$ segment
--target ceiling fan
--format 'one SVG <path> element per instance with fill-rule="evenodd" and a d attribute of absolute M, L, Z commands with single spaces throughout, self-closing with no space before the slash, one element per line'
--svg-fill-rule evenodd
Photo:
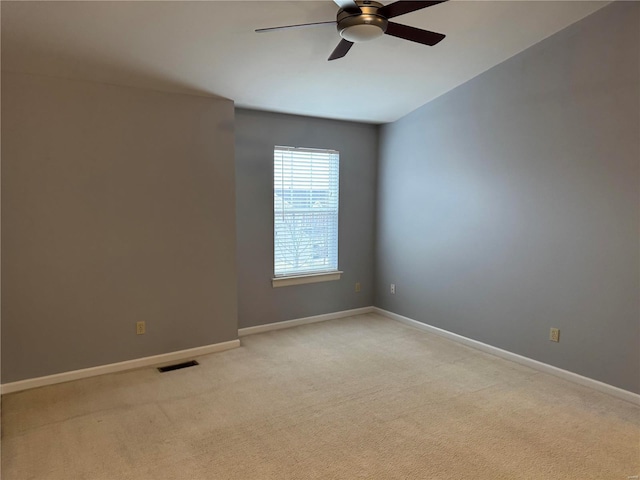
<path fill-rule="evenodd" d="M 441 3 L 448 0 L 422 1 L 397 1 L 386 6 L 378 2 L 370 0 L 333 0 L 339 7 L 336 20 L 258 29 L 254 31 L 259 33 L 268 32 L 284 29 L 298 28 L 322 25 L 336 25 L 342 39 L 327 60 L 333 60 L 344 57 L 355 43 L 371 40 L 385 34 L 422 44 L 432 46 L 438 43 L 445 38 L 444 34 L 433 32 L 391 22 L 389 19 Z"/>

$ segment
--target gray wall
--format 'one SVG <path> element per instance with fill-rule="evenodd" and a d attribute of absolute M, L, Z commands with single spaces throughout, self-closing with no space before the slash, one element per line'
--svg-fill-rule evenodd
<path fill-rule="evenodd" d="M 2 382 L 7 382 L 237 339 L 237 312 L 235 255 L 233 105 L 231 101 L 2 72 Z M 135 335 L 135 321 L 146 320 L 147 335 Z"/>
<path fill-rule="evenodd" d="M 238 312 L 240 328 L 373 305 L 374 219 L 378 127 L 371 125 L 336 121 L 238 109 L 236 113 L 236 172 L 238 287 Z M 340 152 L 339 266 L 344 272 L 341 280 L 321 283 L 272 288 L 273 266 L 273 145 L 336 149 Z M 357 294 L 354 288 L 355 282 L 361 282 L 362 290 Z"/>
<path fill-rule="evenodd" d="M 640 3 L 618 1 L 382 129 L 377 232 L 377 268 L 376 305 L 426 323 L 635 392 L 640 393 L 639 167 L 640 155 Z M 559 344 L 548 341 L 550 326 L 562 329 Z M 389 283 L 397 284 L 397 295 L 389 294 Z"/>

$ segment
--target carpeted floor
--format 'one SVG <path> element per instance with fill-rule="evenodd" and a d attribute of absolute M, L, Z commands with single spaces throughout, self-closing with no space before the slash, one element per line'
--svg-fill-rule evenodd
<path fill-rule="evenodd" d="M 200 366 L 161 374 L 151 368 L 98 377 L 7 395 L 2 402 L 2 480 L 253 479 L 536 479 L 623 479 L 640 474 L 640 407 L 489 355 L 372 314 L 314 324 L 242 338 L 242 348 L 199 358 Z"/>

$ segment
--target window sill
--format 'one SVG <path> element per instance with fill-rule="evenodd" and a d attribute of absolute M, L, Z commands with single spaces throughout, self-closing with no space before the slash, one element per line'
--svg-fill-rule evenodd
<path fill-rule="evenodd" d="M 275 288 L 295 285 L 340 280 L 342 271 L 334 271 L 330 272 L 326 272 L 294 276 L 276 277 L 272 279 L 272 287 Z"/>

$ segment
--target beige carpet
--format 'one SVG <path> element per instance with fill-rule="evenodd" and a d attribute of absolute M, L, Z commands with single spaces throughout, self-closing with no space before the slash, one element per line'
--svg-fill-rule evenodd
<path fill-rule="evenodd" d="M 623 479 L 640 474 L 640 407 L 416 330 L 375 315 L 364 315 L 242 338 L 242 348 L 199 358 L 200 366 L 162 374 L 151 368 L 93 378 L 4 396 L 2 406 L 2 480 L 199 479 L 537 479 Z"/>

